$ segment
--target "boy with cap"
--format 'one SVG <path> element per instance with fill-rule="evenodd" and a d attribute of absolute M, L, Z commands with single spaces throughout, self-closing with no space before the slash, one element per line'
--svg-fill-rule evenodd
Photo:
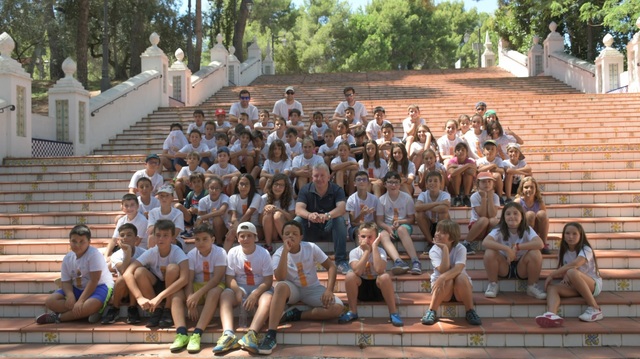
<path fill-rule="evenodd" d="M 148 236 L 148 248 L 150 249 L 156 245 L 155 230 L 155 224 L 160 220 L 168 220 L 174 223 L 176 231 L 173 235 L 174 240 L 178 238 L 178 234 L 182 231 L 184 231 L 184 217 L 182 212 L 174 207 L 172 204 L 174 197 L 174 186 L 167 184 L 161 187 L 155 197 L 160 201 L 160 207 L 152 209 L 149 213 L 147 232 Z M 183 247 L 182 243 L 174 241 L 172 241 L 172 244 L 176 244 L 181 248 Z"/>
<path fill-rule="evenodd" d="M 231 123 L 230 122 L 226 120 L 226 111 L 223 109 L 219 108 L 215 110 L 216 126 L 216 132 L 221 133 L 227 133 L 232 127 Z"/>
<path fill-rule="evenodd" d="M 492 174 L 488 172 L 480 172 L 477 177 L 478 185 L 477 183 L 478 190 L 470 197 L 471 207 L 471 217 L 468 225 L 469 231 L 466 240 L 462 243 L 467 249 L 468 254 L 474 254 L 469 242 L 484 238 L 490 229 L 496 226 L 499 222 L 498 213 L 498 209 L 500 205 L 500 200 L 498 196 L 494 191 L 494 178 Z"/>
<path fill-rule="evenodd" d="M 475 106 L 475 113 L 483 117 L 484 117 L 487 107 L 486 103 L 481 101 L 479 102 L 477 102 Z"/>
<path fill-rule="evenodd" d="M 252 353 L 258 353 L 257 333 L 266 321 L 269 311 L 272 295 L 273 270 L 269 253 L 265 248 L 256 245 L 257 237 L 257 230 L 254 224 L 250 222 L 244 222 L 237 225 L 237 238 L 239 245 L 230 249 L 227 257 L 226 282 L 226 289 L 222 292 L 220 300 L 220 316 L 223 329 L 223 333 L 213 350 L 215 354 L 223 353 L 240 347 Z M 238 306 L 241 313 L 255 310 L 254 316 L 246 334 L 238 341 L 233 330 L 233 308 Z"/>
<path fill-rule="evenodd" d="M 157 191 L 164 183 L 164 179 L 160 173 L 160 157 L 156 154 L 149 154 L 145 160 L 145 168 L 135 172 L 130 181 L 129 186 L 129 193 L 135 194 L 137 189 L 137 182 L 139 178 L 144 177 L 149 178 L 152 183 L 152 194 L 155 195 Z"/>
<path fill-rule="evenodd" d="M 390 122 L 385 119 L 386 115 L 384 107 L 378 105 L 374 110 L 373 118 L 374 116 L 374 121 L 371 121 L 367 124 L 366 131 L 367 138 L 370 140 L 376 140 L 382 136 L 381 132 L 382 128 L 382 125 Z"/>
<path fill-rule="evenodd" d="M 300 112 L 299 115 L 304 116 L 303 108 L 300 102 L 295 99 L 295 89 L 291 86 L 287 86 L 284 92 L 284 98 L 279 100 L 275 102 L 272 112 L 275 121 L 278 117 L 289 118 L 290 116 L 290 110 L 296 109 Z"/>
<path fill-rule="evenodd" d="M 506 197 L 505 202 L 512 202 L 511 196 L 516 193 L 522 177 L 525 176 L 531 176 L 532 172 L 531 168 L 525 160 L 525 156 L 521 153 L 520 145 L 516 143 L 509 143 L 507 146 L 507 152 L 509 159 L 505 161 L 503 161 L 505 173 L 505 195 Z"/>
<path fill-rule="evenodd" d="M 490 172 L 494 179 L 494 190 L 500 199 L 500 205 L 504 205 L 506 197 L 504 196 L 503 177 L 505 172 L 504 167 L 505 166 L 502 160 L 498 155 L 498 147 L 495 141 L 491 140 L 487 140 L 483 144 L 484 157 L 478 159 L 476 162 L 479 172 Z"/>

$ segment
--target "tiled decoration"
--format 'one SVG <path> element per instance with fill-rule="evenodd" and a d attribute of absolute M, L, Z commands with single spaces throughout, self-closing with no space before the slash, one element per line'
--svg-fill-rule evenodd
<path fill-rule="evenodd" d="M 608 152 L 604 154 L 604 158 L 608 160 L 612 158 L 612 156 L 610 152 Z"/>
<path fill-rule="evenodd" d="M 560 204 L 568 204 L 569 202 L 569 196 L 565 195 L 560 195 L 558 200 Z"/>
<path fill-rule="evenodd" d="M 0 246 L 0 255 L 4 255 L 5 253 L 5 246 Z"/>
<path fill-rule="evenodd" d="M 100 164 L 97 164 L 93 166 L 93 171 L 98 172 L 99 172 L 101 167 Z"/>
<path fill-rule="evenodd" d="M 453 318 L 457 316 L 457 306 L 454 304 L 447 304 L 442 306 L 441 315 L 443 317 L 449 318 Z"/>
<path fill-rule="evenodd" d="M 633 203 L 640 203 L 640 194 L 634 194 L 632 200 Z"/>
<path fill-rule="evenodd" d="M 528 285 L 527 280 L 522 280 L 518 279 L 516 282 L 516 292 L 526 292 L 527 288 Z"/>
<path fill-rule="evenodd" d="M 625 278 L 623 279 L 616 279 L 615 282 L 616 291 L 630 291 L 632 290 L 632 286 L 630 280 Z"/>
<path fill-rule="evenodd" d="M 5 230 L 3 233 L 3 238 L 6 239 L 13 239 L 14 235 L 14 231 L 12 230 Z"/>
<path fill-rule="evenodd" d="M 55 332 L 44 332 L 43 335 L 43 341 L 44 343 L 53 344 L 59 344 L 60 342 L 60 338 L 59 333 Z"/>
<path fill-rule="evenodd" d="M 425 281 L 427 280 L 423 281 L 422 281 L 420 286 L 421 290 L 421 291 L 429 293 L 431 292 L 431 285 L 430 281 Z"/>
<path fill-rule="evenodd" d="M 634 162 L 632 161 L 628 161 L 626 164 L 626 168 L 629 169 L 633 169 L 634 167 Z"/>
<path fill-rule="evenodd" d="M 561 169 L 564 170 L 569 170 L 570 167 L 569 164 L 570 163 L 564 162 L 562 163 L 561 164 Z"/>
<path fill-rule="evenodd" d="M 36 180 L 40 181 L 43 180 L 43 174 L 37 174 L 36 176 Z"/>
<path fill-rule="evenodd" d="M 583 208 L 582 211 L 582 217 L 592 217 L 594 216 L 592 208 Z"/>
<path fill-rule="evenodd" d="M 89 204 L 87 203 L 83 203 L 85 204 L 82 204 L 81 210 L 84 211 L 88 211 L 90 210 L 89 208 Z"/>
<path fill-rule="evenodd" d="M 615 191 L 616 189 L 616 184 L 613 182 L 607 182 L 606 189 L 608 191 Z"/>
<path fill-rule="evenodd" d="M 85 216 L 81 216 L 77 217 L 76 223 L 79 224 L 86 224 L 87 222 L 87 220 Z"/>
<path fill-rule="evenodd" d="M 356 337 L 356 345 L 361 346 L 359 347 L 372 346 L 374 345 L 374 339 L 372 334 L 366 333 L 358 333 Z"/>
<path fill-rule="evenodd" d="M 624 231 L 623 230 L 623 226 L 621 222 L 613 222 L 611 225 L 611 231 L 615 233 Z"/>
<path fill-rule="evenodd" d="M 20 218 L 18 217 L 11 217 L 11 220 L 10 218 L 11 225 L 20 225 Z"/>
<path fill-rule="evenodd" d="M 591 333 L 589 334 L 585 334 L 584 337 L 584 346 L 601 346 L 601 343 L 600 334 Z"/>
<path fill-rule="evenodd" d="M 85 194 L 85 199 L 89 200 L 93 199 L 93 194 L 88 192 L 86 193 Z"/>
<path fill-rule="evenodd" d="M 32 193 L 27 193 L 29 194 L 25 194 L 25 199 L 23 200 L 28 201 L 32 201 L 33 195 L 32 197 Z"/>
<path fill-rule="evenodd" d="M 144 334 L 144 343 L 159 343 L 160 341 L 160 336 L 159 332 L 147 332 L 145 333 Z"/>
<path fill-rule="evenodd" d="M 583 172 L 583 174 L 582 179 L 585 180 L 591 180 L 592 178 L 592 172 L 588 171 L 587 171 Z"/>
<path fill-rule="evenodd" d="M 543 157 L 543 161 L 551 161 L 551 155 L 547 154 L 546 153 Z"/>
<path fill-rule="evenodd" d="M 472 346 L 480 347 L 485 346 L 486 341 L 485 334 L 481 333 L 474 333 L 468 335 L 468 346 Z"/>
<path fill-rule="evenodd" d="M 98 178 L 97 179 L 97 174 L 93 172 L 89 174 L 89 178 L 92 180 L 97 180 Z"/>

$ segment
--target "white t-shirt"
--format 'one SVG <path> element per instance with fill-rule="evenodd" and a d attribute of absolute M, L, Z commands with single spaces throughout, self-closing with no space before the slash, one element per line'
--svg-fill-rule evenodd
<path fill-rule="evenodd" d="M 205 152 L 210 152 L 210 150 L 205 143 L 201 142 L 199 146 L 197 148 L 192 145 L 193 144 L 188 144 L 181 148 L 179 152 L 188 154 L 192 152 L 202 153 Z"/>
<path fill-rule="evenodd" d="M 225 186 L 229 184 L 231 180 L 230 178 L 223 178 L 223 175 L 224 176 L 238 171 L 238 170 L 233 164 L 229 163 L 227 164 L 226 168 L 223 168 L 217 163 L 209 167 L 207 171 L 223 179 L 223 182 Z"/>
<path fill-rule="evenodd" d="M 304 116 L 303 108 L 300 102 L 296 100 L 290 105 L 286 103 L 286 99 L 281 99 L 276 101 L 273 108 L 272 113 L 278 116 L 288 119 L 289 115 L 289 110 L 294 108 L 298 109 L 301 113 L 301 117 Z"/>
<path fill-rule="evenodd" d="M 304 153 L 295 157 L 292 162 L 292 169 L 297 170 L 305 166 L 310 166 L 308 167 L 313 168 L 314 165 L 324 163 L 324 159 L 320 156 L 315 154 L 310 158 L 308 159 L 304 157 Z"/>
<path fill-rule="evenodd" d="M 148 227 L 154 226 L 157 221 L 161 219 L 165 219 L 170 220 L 174 223 L 176 228 L 180 231 L 184 230 L 184 218 L 183 213 L 179 210 L 172 207 L 169 214 L 162 214 L 160 207 L 154 209 L 149 212 Z"/>
<path fill-rule="evenodd" d="M 206 139 L 205 135 L 203 134 L 202 138 L 201 143 L 205 144 L 209 149 L 209 153 L 210 151 L 213 157 L 214 152 L 215 153 L 217 153 L 217 149 L 216 138 L 214 135 L 211 139 Z"/>
<path fill-rule="evenodd" d="M 353 135 L 349 134 L 347 138 L 345 140 L 342 136 L 338 136 L 335 138 L 334 145 L 337 145 L 342 142 L 346 142 L 345 141 L 351 145 L 356 143 L 355 138 Z"/>
<path fill-rule="evenodd" d="M 266 160 L 262 169 L 262 170 L 267 172 L 268 173 L 273 175 L 278 173 L 282 173 L 285 171 L 290 171 L 292 167 L 292 161 L 289 159 L 287 159 L 284 161 L 275 162 L 270 160 Z"/>
<path fill-rule="evenodd" d="M 318 150 L 318 154 L 324 156 L 325 154 L 325 152 L 330 151 L 337 150 L 338 145 L 339 143 L 334 141 L 334 143 L 332 146 L 328 146 L 326 143 L 320 146 Z"/>
<path fill-rule="evenodd" d="M 408 133 L 410 130 L 413 122 L 410 116 L 404 119 L 402 123 L 404 135 L 403 138 L 404 140 L 409 135 Z M 418 126 L 421 125 L 425 124 L 426 126 L 426 122 L 427 121 L 422 118 L 421 117 L 418 121 Z"/>
<path fill-rule="evenodd" d="M 464 264 L 465 266 L 459 275 L 464 275 L 468 277 L 471 283 L 471 279 L 466 272 L 466 267 L 467 251 L 463 244 L 459 243 L 454 247 L 452 247 L 449 253 L 449 257 L 450 269 L 459 264 Z M 429 257 L 431 261 L 433 272 L 431 275 L 431 283 L 433 284 L 436 280 L 442 273 L 439 272 L 437 268 L 441 265 L 442 261 L 442 249 L 438 246 L 434 245 L 429 252 Z"/>
<path fill-rule="evenodd" d="M 532 227 L 526 227 L 529 229 L 524 232 L 522 237 L 519 237 L 517 233 L 509 233 L 509 237 L 505 239 L 502 234 L 499 228 L 492 229 L 489 235 L 496 240 L 496 241 L 509 247 L 513 247 L 516 243 L 521 244 L 527 243 L 531 241 L 538 236 Z M 519 260 L 522 256 L 526 254 L 527 250 L 522 249 L 516 252 L 516 260 Z M 507 256 L 506 252 L 500 250 L 500 253 L 506 257 Z"/>
<path fill-rule="evenodd" d="M 579 256 L 584 258 L 588 261 L 584 264 L 578 268 L 579 271 L 586 274 L 590 277 L 596 280 L 601 278 L 597 272 L 594 257 L 593 249 L 590 247 L 585 245 L 579 253 L 577 253 L 574 251 L 568 251 L 564 254 L 562 263 L 564 265 L 568 264 L 572 262 Z"/>
<path fill-rule="evenodd" d="M 486 131 L 483 130 L 480 136 L 476 135 L 473 129 L 471 129 L 466 133 L 464 134 L 463 139 L 469 146 L 469 152 L 468 154 L 470 158 L 477 159 L 485 156 L 482 152 L 482 145 L 487 138 Z"/>
<path fill-rule="evenodd" d="M 232 126 L 230 122 L 225 120 L 222 124 L 219 124 L 218 121 L 215 121 L 216 125 L 216 131 L 219 132 L 225 132 L 230 129 L 232 128 Z"/>
<path fill-rule="evenodd" d="M 156 197 L 152 196 L 150 197 L 150 201 L 148 205 L 145 205 L 142 201 L 140 196 L 138 196 L 139 209 L 139 213 L 144 215 L 145 211 L 147 213 L 151 211 L 152 209 L 161 207 L 160 206 L 160 202 Z"/>
<path fill-rule="evenodd" d="M 118 271 L 116 265 L 123 262 L 124 258 L 124 252 L 121 248 L 112 254 L 110 260 L 112 268 L 116 270 L 116 273 L 120 276 L 123 274 Z M 132 255 L 131 262 L 132 262 L 141 256 L 146 250 L 142 248 L 138 247 L 134 247 L 134 251 Z"/>
<path fill-rule="evenodd" d="M 388 171 L 388 164 L 384 159 L 380 159 L 380 167 L 378 168 L 375 167 L 375 161 L 370 161 L 368 168 L 364 168 L 364 159 L 361 159 L 358 163 L 360 167 L 360 170 L 364 171 L 368 173 L 370 178 L 377 178 L 381 179 L 385 176 Z"/>
<path fill-rule="evenodd" d="M 197 166 L 195 170 L 191 171 L 189 167 L 190 166 L 186 166 L 182 167 L 176 178 L 184 178 L 186 177 L 188 179 L 192 173 L 200 173 L 205 174 L 206 171 L 201 167 Z"/>
<path fill-rule="evenodd" d="M 402 168 L 399 164 L 398 169 L 398 173 L 405 176 L 405 177 L 409 175 L 414 175 L 415 177 L 416 171 L 415 164 L 411 161 L 409 161 L 408 164 L 408 174 L 402 173 Z M 390 167 L 390 162 L 389 165 L 389 171 L 391 170 Z"/>
<path fill-rule="evenodd" d="M 371 280 L 376 279 L 378 275 L 374 268 L 373 253 L 370 253 L 365 268 L 364 272 L 360 276 L 361 278 Z M 365 252 L 359 246 L 349 251 L 349 265 L 353 262 L 357 262 L 361 259 Z M 387 260 L 387 255 L 385 251 L 382 247 L 377 247 L 381 258 L 385 263 Z"/>
<path fill-rule="evenodd" d="M 271 258 L 268 251 L 261 246 L 256 246 L 254 252 L 248 255 L 244 253 L 241 246 L 235 246 L 229 250 L 227 258 L 227 264 L 226 275 L 233 276 L 236 280 L 239 286 L 247 290 L 247 294 L 256 287 L 264 282 L 264 278 L 273 276 L 273 269 L 271 263 Z"/>
<path fill-rule="evenodd" d="M 259 118 L 259 113 L 257 107 L 249 103 L 247 108 L 243 108 L 240 103 L 241 102 L 236 102 L 231 105 L 230 109 L 229 114 L 235 116 L 235 117 L 239 117 L 241 113 L 245 113 L 249 116 L 249 120 L 256 122 Z"/>
<path fill-rule="evenodd" d="M 315 243 L 301 241 L 300 244 L 300 250 L 297 254 L 289 252 L 288 256 L 286 280 L 291 282 L 300 287 L 312 287 L 320 285 L 316 268 L 316 263 L 320 264 L 325 262 L 328 257 Z M 272 260 L 272 264 L 274 271 L 278 266 L 282 253 L 284 247 L 280 247 L 274 254 Z"/>
<path fill-rule="evenodd" d="M 175 155 L 177 151 L 185 146 L 189 143 L 184 133 L 180 130 L 174 130 L 169 133 L 163 144 L 163 150 L 167 150 L 169 155 Z M 174 152 L 173 148 L 177 148 L 178 150 Z"/>
<path fill-rule="evenodd" d="M 251 217 L 249 221 L 255 224 L 259 224 L 259 212 L 262 201 L 261 197 L 257 192 L 249 204 L 248 203 L 248 198 L 242 199 L 239 194 L 234 194 L 230 197 L 229 202 L 228 213 L 230 218 L 233 211 L 236 211 L 236 216 L 239 220 L 249 208 L 254 208 L 255 210 Z"/>
<path fill-rule="evenodd" d="M 527 166 L 527 164 L 525 160 L 519 160 L 517 164 L 516 165 L 512 164 L 510 160 L 508 159 L 502 161 L 504 166 L 505 170 L 510 168 L 515 169 L 519 169 L 523 168 Z M 518 184 L 517 183 L 521 180 L 521 175 L 514 175 L 513 178 L 514 183 Z"/>
<path fill-rule="evenodd" d="M 400 220 L 405 219 L 410 215 L 415 215 L 415 207 L 412 196 L 407 193 L 400 191 L 398 198 L 394 201 L 389 198 L 389 194 L 387 193 L 380 197 L 376 212 L 376 216 L 384 216 L 384 222 L 388 225 L 392 225 L 395 220 Z"/>
<path fill-rule="evenodd" d="M 286 143 L 286 135 L 287 134 L 283 133 L 282 137 L 278 137 L 277 132 L 273 132 L 267 136 L 267 140 L 266 141 L 267 145 L 269 145 L 274 141 L 277 139 L 278 139 Z"/>
<path fill-rule="evenodd" d="M 372 140 L 376 140 L 382 136 L 381 131 L 382 126 L 383 124 L 387 123 L 391 123 L 389 121 L 385 120 L 384 119 L 381 126 L 377 124 L 377 121 L 373 120 L 368 123 L 366 129 L 366 134 L 367 132 L 370 136 Z"/>
<path fill-rule="evenodd" d="M 377 209 L 379 201 L 377 197 L 371 193 L 367 192 L 367 196 L 365 200 L 359 199 L 357 192 L 356 192 L 349 196 L 346 202 L 346 211 L 351 212 L 354 218 L 359 216 L 362 208 L 364 206 Z M 370 213 L 364 217 L 364 222 L 375 222 L 375 213 Z"/>
<path fill-rule="evenodd" d="M 292 148 L 289 143 L 285 143 L 285 147 L 287 155 L 290 158 L 294 158 L 299 155 L 302 154 L 302 143 L 300 142 L 296 142 L 296 143 Z"/>
<path fill-rule="evenodd" d="M 267 204 L 268 196 L 266 193 L 262 195 L 262 201 L 259 209 L 259 213 L 263 213 L 264 212 L 264 208 Z M 295 209 L 295 200 L 291 197 L 288 208 L 287 208 L 283 210 L 290 211 L 294 211 Z M 272 205 L 282 209 L 282 204 L 281 206 L 280 200 L 275 200 L 273 204 Z"/>
<path fill-rule="evenodd" d="M 336 157 L 332 159 L 331 163 L 332 165 L 336 164 L 351 163 L 357 164 L 357 161 L 352 157 L 347 157 L 349 158 L 345 161 L 342 161 L 340 157 Z"/>
<path fill-rule="evenodd" d="M 137 182 L 140 178 L 145 177 L 150 179 L 152 183 L 152 195 L 155 195 L 164 182 L 164 179 L 160 173 L 156 173 L 152 175 L 148 175 L 145 169 L 141 169 L 143 170 L 136 171 L 132 177 L 129 184 L 129 188 L 137 188 Z"/>
<path fill-rule="evenodd" d="M 451 201 L 451 195 L 447 192 L 440 190 L 438 196 L 436 200 L 432 200 L 430 195 L 430 191 L 428 190 L 424 192 L 421 192 L 416 201 L 426 204 L 437 202 L 441 202 L 446 200 Z M 434 223 L 439 221 L 438 215 L 439 214 L 431 211 L 425 211 L 425 215 Z"/>
<path fill-rule="evenodd" d="M 435 170 L 438 171 L 445 171 L 446 173 L 446 169 L 445 166 L 441 163 L 439 162 L 435 162 Z M 425 174 L 426 170 L 426 166 L 423 162 L 420 167 L 418 171 L 421 174 Z"/>
<path fill-rule="evenodd" d="M 202 135 L 203 133 L 204 135 L 206 124 L 206 123 L 204 120 L 200 126 L 198 126 L 195 122 L 188 124 L 187 134 L 189 134 L 193 131 L 191 130 L 198 129 Z"/>
<path fill-rule="evenodd" d="M 513 136 L 504 134 L 506 135 L 501 136 L 497 139 L 494 140 L 498 146 L 500 146 L 503 153 L 505 154 L 509 153 L 507 151 L 507 145 L 511 143 L 517 143 L 517 140 Z"/>
<path fill-rule="evenodd" d="M 201 199 L 198 204 L 198 210 L 207 214 L 219 209 L 225 204 L 229 204 L 229 198 L 225 193 L 221 193 L 216 201 L 211 199 L 211 194 Z M 228 222 L 228 214 L 224 213 L 222 217 L 225 224 Z"/>
<path fill-rule="evenodd" d="M 498 168 L 504 168 L 505 166 L 504 161 L 498 156 L 496 156 L 492 162 L 488 161 L 487 157 L 483 157 L 476 160 L 476 164 L 478 167 L 483 166 L 490 165 L 488 164 L 493 164 L 497 165 Z"/>
<path fill-rule="evenodd" d="M 310 128 L 310 132 L 312 136 L 315 141 L 319 141 L 324 139 L 324 134 L 325 132 L 328 128 L 327 124 L 323 122 L 321 126 L 319 127 L 314 123 Z"/>
<path fill-rule="evenodd" d="M 157 246 L 149 249 L 136 259 L 141 265 L 145 267 L 157 277 L 161 281 L 165 281 L 164 274 L 165 276 L 166 267 L 170 264 L 179 264 L 186 260 L 188 260 L 186 255 L 182 249 L 176 245 L 172 245 L 169 253 L 166 257 L 162 257 Z"/>
<path fill-rule="evenodd" d="M 71 281 L 71 283 L 76 289 L 84 290 L 90 281 L 91 276 L 91 272 L 101 271 L 101 276 L 98 282 L 98 285 L 104 284 L 108 287 L 112 288 L 114 284 L 112 275 L 108 268 L 103 256 L 98 249 L 89 245 L 87 250 L 79 259 L 74 252 L 67 253 L 63 259 L 61 270 L 61 281 L 66 282 Z"/>
<path fill-rule="evenodd" d="M 227 254 L 223 248 L 212 244 L 210 254 L 205 257 L 199 252 L 197 248 L 193 248 L 187 255 L 189 263 L 189 270 L 194 272 L 194 283 L 208 283 L 211 277 L 212 279 L 215 268 L 220 266 L 227 267 Z"/>
<path fill-rule="evenodd" d="M 471 210 L 471 215 L 470 222 L 476 222 L 479 218 L 479 216 L 476 210 L 476 207 L 480 206 L 482 200 L 480 195 L 477 191 L 470 196 Z M 494 205 L 496 208 L 500 207 L 500 201 L 499 196 L 495 193 L 493 193 L 493 201 Z M 496 218 L 498 215 L 499 211 L 496 212 Z"/>
<path fill-rule="evenodd" d="M 350 106 L 347 101 L 344 101 L 339 103 L 334 112 L 339 114 L 337 115 L 344 117 L 345 113 L 345 110 L 349 107 L 353 107 L 355 115 L 354 118 L 357 119 L 361 119 L 367 116 L 368 115 L 367 111 L 365 107 L 361 102 L 357 101 L 355 102 L 353 106 Z"/>
<path fill-rule="evenodd" d="M 446 134 L 437 140 L 437 142 L 441 156 L 446 157 L 451 157 L 455 155 L 455 148 L 458 143 L 464 142 L 462 139 L 456 136 L 454 140 L 449 140 Z"/>
<path fill-rule="evenodd" d="M 118 228 L 126 223 L 131 223 L 136 226 L 137 231 L 137 235 L 141 238 L 141 242 L 139 246 L 145 250 L 148 246 L 148 234 L 147 236 L 148 221 L 146 217 L 142 214 L 138 212 L 136 216 L 133 220 L 129 221 L 127 215 L 125 215 L 119 219 L 116 224 L 112 238 L 119 238 Z"/>

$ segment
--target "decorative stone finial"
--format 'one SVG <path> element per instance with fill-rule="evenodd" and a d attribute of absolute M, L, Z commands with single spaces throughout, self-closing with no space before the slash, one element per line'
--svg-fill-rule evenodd
<path fill-rule="evenodd" d="M 15 43 L 11 36 L 8 33 L 4 32 L 0 35 L 0 56 L 8 58 L 12 57 L 11 56 L 11 54 L 15 47 Z"/>
<path fill-rule="evenodd" d="M 218 45 L 222 45 L 223 36 L 219 33 L 218 33 L 216 37 L 216 40 Z"/>
<path fill-rule="evenodd" d="M 492 44 L 490 39 L 489 32 L 490 31 L 486 31 L 485 40 L 485 44 Z"/>
<path fill-rule="evenodd" d="M 234 55 L 236 50 L 234 46 L 230 46 L 229 49 L 229 55 L 232 56 Z"/>
<path fill-rule="evenodd" d="M 75 61 L 74 61 L 69 57 L 68 57 L 63 61 L 62 65 L 62 69 L 65 74 L 65 78 L 72 78 L 75 73 L 77 70 L 77 65 Z"/>
<path fill-rule="evenodd" d="M 149 40 L 153 47 L 157 47 L 158 44 L 160 40 L 160 36 L 155 32 L 154 32 L 150 35 Z"/>
<path fill-rule="evenodd" d="M 556 32 L 557 26 L 557 24 L 553 21 L 549 24 L 549 28 L 552 33 L 555 32 Z"/>
<path fill-rule="evenodd" d="M 182 62 L 182 61 L 184 58 L 184 51 L 180 48 L 178 48 L 174 53 L 176 58 L 178 62 Z"/>
<path fill-rule="evenodd" d="M 606 48 L 611 48 L 612 43 L 613 45 L 614 40 L 613 36 L 611 34 L 607 33 L 604 37 L 603 40 L 603 44 L 604 44 Z"/>
<path fill-rule="evenodd" d="M 539 43 L 539 37 L 538 35 L 534 35 L 533 37 L 533 41 L 534 45 L 538 45 Z"/>

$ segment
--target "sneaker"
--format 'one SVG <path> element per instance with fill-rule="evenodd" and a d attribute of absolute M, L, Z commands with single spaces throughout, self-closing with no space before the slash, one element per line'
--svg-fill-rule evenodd
<path fill-rule="evenodd" d="M 347 262 L 344 261 L 337 264 L 337 269 L 338 273 L 344 274 L 346 275 L 350 270 L 350 268 Z"/>
<path fill-rule="evenodd" d="M 174 324 L 171 313 L 171 311 L 167 309 L 163 310 L 162 316 L 159 322 L 159 327 L 162 328 L 168 328 L 173 326 Z"/>
<path fill-rule="evenodd" d="M 423 255 L 429 255 L 429 253 L 431 249 L 434 245 L 432 242 L 427 242 L 427 245 L 425 247 L 425 251 L 424 249 Z"/>
<path fill-rule="evenodd" d="M 242 349 L 254 354 L 258 354 L 258 343 L 257 339 L 256 334 L 253 330 L 249 330 L 238 342 L 238 343 Z"/>
<path fill-rule="evenodd" d="M 409 269 L 410 268 L 408 264 L 404 261 L 399 258 L 395 260 L 391 270 L 394 275 L 401 275 L 406 273 Z"/>
<path fill-rule="evenodd" d="M 590 322 L 598 321 L 603 319 L 603 315 L 602 310 L 591 307 L 587 307 L 586 311 L 578 317 L 581 321 Z"/>
<path fill-rule="evenodd" d="M 461 207 L 463 204 L 463 202 L 460 196 L 457 196 L 453 198 L 452 203 L 452 207 Z"/>
<path fill-rule="evenodd" d="M 189 341 L 187 347 L 187 352 L 190 354 L 195 354 L 200 352 L 201 350 L 201 335 L 197 333 L 193 333 L 189 338 Z"/>
<path fill-rule="evenodd" d="M 106 324 L 112 324 L 116 322 L 116 321 L 119 317 L 119 308 L 116 308 L 112 306 L 109 306 L 108 311 L 107 309 L 106 313 L 102 319 L 101 324 L 105 325 Z"/>
<path fill-rule="evenodd" d="M 546 243 L 545 242 L 543 249 L 541 249 L 541 253 L 544 254 L 551 254 L 551 252 L 549 248 L 549 245 Z"/>
<path fill-rule="evenodd" d="M 274 253 L 273 246 L 265 244 L 263 244 L 263 247 L 272 255 Z"/>
<path fill-rule="evenodd" d="M 471 247 L 471 243 L 465 240 L 465 241 L 462 242 L 462 245 L 466 248 L 467 252 L 467 255 L 471 255 L 476 253 L 475 252 L 472 246 Z"/>
<path fill-rule="evenodd" d="M 221 353 L 236 349 L 240 347 L 237 340 L 235 335 L 225 335 L 223 334 L 218 340 L 216 345 L 213 349 L 213 353 Z"/>
<path fill-rule="evenodd" d="M 347 311 L 345 314 L 341 315 L 338 319 L 338 323 L 341 324 L 345 324 L 353 321 L 357 319 L 358 319 L 358 314 L 351 311 Z"/>
<path fill-rule="evenodd" d="M 396 327 L 401 327 L 405 325 L 400 317 L 399 313 L 393 313 L 391 314 L 390 315 L 390 321 L 392 325 Z"/>
<path fill-rule="evenodd" d="M 474 309 L 471 309 L 467 311 L 465 317 L 467 321 L 470 325 L 481 325 L 482 323 L 481 319 L 480 318 Z"/>
<path fill-rule="evenodd" d="M 422 270 L 421 263 L 419 260 L 413 260 L 410 272 L 413 275 L 418 275 L 422 274 Z"/>
<path fill-rule="evenodd" d="M 509 197 L 506 197 L 506 195 L 504 200 L 505 204 L 507 204 L 513 202 L 513 199 Z"/>
<path fill-rule="evenodd" d="M 266 335 L 263 340 L 260 344 L 258 348 L 258 353 L 260 354 L 267 355 L 272 353 L 273 349 L 277 346 L 277 342 L 275 336 Z"/>
<path fill-rule="evenodd" d="M 58 323 L 60 322 L 58 314 L 51 312 L 53 313 L 44 313 L 37 317 L 36 319 L 36 323 L 39 324 L 47 324 Z"/>
<path fill-rule="evenodd" d="M 463 202 L 463 206 L 467 207 L 471 207 L 470 196 L 468 195 L 464 195 L 462 199 Z"/>
<path fill-rule="evenodd" d="M 537 299 L 543 300 L 546 299 L 547 295 L 546 293 L 538 288 L 537 284 L 532 284 L 534 285 L 529 285 L 527 288 L 527 295 L 528 295 Z"/>
<path fill-rule="evenodd" d="M 542 315 L 536 317 L 535 320 L 537 324 L 541 327 L 545 328 L 549 328 L 558 327 L 562 325 L 564 321 L 565 320 L 561 317 L 552 312 L 547 312 Z"/>
<path fill-rule="evenodd" d="M 148 320 L 146 326 L 148 328 L 156 327 L 158 326 L 163 314 L 163 308 L 157 308 L 152 314 L 150 318 Z"/>
<path fill-rule="evenodd" d="M 170 345 L 170 350 L 172 353 L 176 353 L 181 351 L 185 349 L 190 342 L 190 339 L 188 335 L 177 333 L 174 342 Z"/>
<path fill-rule="evenodd" d="M 282 317 L 281 319 L 281 323 L 297 321 L 300 321 L 302 311 L 294 307 L 284 312 Z"/>
<path fill-rule="evenodd" d="M 190 238 L 194 237 L 193 229 L 189 229 L 191 230 L 185 230 L 180 233 L 180 236 L 184 238 Z"/>
<path fill-rule="evenodd" d="M 489 283 L 486 291 L 485 292 L 485 297 L 491 298 L 495 298 L 499 292 L 498 282 L 492 282 L 490 283 Z"/>
<path fill-rule="evenodd" d="M 137 307 L 135 306 L 129 306 L 127 310 L 128 314 L 127 321 L 126 319 L 127 324 L 137 324 L 141 322 L 141 320 L 139 312 Z"/>
<path fill-rule="evenodd" d="M 91 314 L 87 319 L 89 323 L 93 323 L 91 324 L 97 323 L 101 320 L 102 316 L 102 311 L 101 311 Z"/>
<path fill-rule="evenodd" d="M 421 320 L 421 323 L 424 325 L 434 325 L 437 320 L 437 318 L 436 311 L 432 310 L 427 310 Z"/>
<path fill-rule="evenodd" d="M 506 197 L 507 196 L 502 196 L 500 197 L 499 198 L 500 206 L 504 206 L 505 205 Z"/>

